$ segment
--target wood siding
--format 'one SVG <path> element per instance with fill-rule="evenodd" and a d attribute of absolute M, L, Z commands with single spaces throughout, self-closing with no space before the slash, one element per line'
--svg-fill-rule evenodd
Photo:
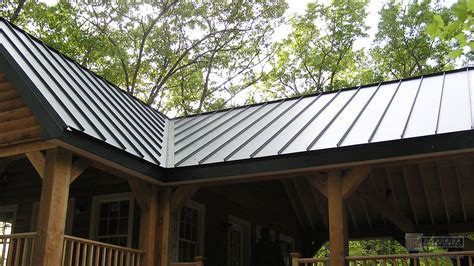
<path fill-rule="evenodd" d="M 13 86 L 6 78 L 4 74 L 0 73 L 0 147 L 40 139 L 41 137 L 41 127 L 31 111 L 25 104 Z"/>

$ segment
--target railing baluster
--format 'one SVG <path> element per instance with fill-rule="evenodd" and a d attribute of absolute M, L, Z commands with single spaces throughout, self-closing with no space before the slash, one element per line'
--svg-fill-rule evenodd
<path fill-rule="evenodd" d="M 460 256 L 458 255 L 456 256 L 457 266 L 461 266 L 460 261 Z"/>
<path fill-rule="evenodd" d="M 104 266 L 105 266 L 107 252 L 107 248 L 105 247 L 103 247 L 102 250 L 102 255 L 101 264 L 99 265 Z"/>
<path fill-rule="evenodd" d="M 6 258 L 7 260 L 7 266 L 11 266 L 12 265 L 13 257 L 13 251 L 15 248 L 15 246 L 16 240 L 15 240 L 12 238 L 11 237 L 9 242 L 8 249 L 8 253 Z"/>
<path fill-rule="evenodd" d="M 16 242 L 15 257 L 15 259 L 14 266 L 18 266 L 19 264 L 21 250 L 22 242 L 25 240 L 22 238 L 18 238 Z"/>
<path fill-rule="evenodd" d="M 94 261 L 95 261 L 94 265 L 97 266 L 99 266 L 99 261 L 100 251 L 100 247 L 98 244 L 96 247 Z"/>
<path fill-rule="evenodd" d="M 28 256 L 29 253 L 27 248 L 29 244 L 30 243 L 29 238 L 25 238 L 24 244 L 23 247 L 22 256 L 21 265 L 26 265 L 26 260 Z"/>

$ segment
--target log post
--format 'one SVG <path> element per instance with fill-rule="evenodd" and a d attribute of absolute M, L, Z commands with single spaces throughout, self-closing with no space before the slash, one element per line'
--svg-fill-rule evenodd
<path fill-rule="evenodd" d="M 159 226 L 158 231 L 158 235 L 159 249 L 158 251 L 160 264 L 157 265 L 168 266 L 170 262 L 170 250 L 169 246 L 170 242 L 170 236 L 171 214 L 171 206 L 172 188 L 160 188 L 160 206 L 159 215 L 160 219 L 158 225 Z"/>
<path fill-rule="evenodd" d="M 33 253 L 33 265 L 43 266 L 54 265 L 60 265 L 63 245 L 68 200 L 72 160 L 72 153 L 62 148 L 47 149 L 44 171 L 38 220 L 36 241 Z"/>
<path fill-rule="evenodd" d="M 150 190 L 151 190 L 149 202 L 149 205 L 147 209 L 141 209 L 140 224 L 140 249 L 145 251 L 145 265 L 150 266 L 156 265 L 154 259 L 156 250 L 155 243 L 157 220 L 159 214 L 158 209 L 158 191 L 155 186 L 151 186 Z"/>
<path fill-rule="evenodd" d="M 292 253 L 290 254 L 291 258 L 291 266 L 299 266 L 299 259 L 301 256 L 301 254 L 299 253 Z"/>
<path fill-rule="evenodd" d="M 342 178 L 340 170 L 331 170 L 328 175 L 327 193 L 328 197 L 329 222 L 330 244 L 330 264 L 333 266 L 341 266 L 345 265 L 345 257 L 347 254 L 347 231 L 344 210 L 344 201 L 342 191 Z"/>

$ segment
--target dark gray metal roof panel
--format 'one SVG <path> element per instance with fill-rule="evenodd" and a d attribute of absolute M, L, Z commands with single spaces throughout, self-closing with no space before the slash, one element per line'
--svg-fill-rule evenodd
<path fill-rule="evenodd" d="M 77 130 L 91 137 L 106 143 L 152 163 L 166 165 L 163 149 L 167 122 L 167 118 L 117 88 L 48 46 L 1 19 L 0 26 L 1 39 L 0 43 L 32 81 L 46 100 L 42 104 L 51 106 L 59 115 L 63 121 L 65 126 L 64 130 Z"/>
<path fill-rule="evenodd" d="M 205 165 L 256 158 L 260 159 L 343 147 L 359 147 L 363 144 L 390 143 L 396 140 L 407 139 L 471 130 L 474 122 L 474 71 L 467 68 L 460 70 L 336 91 L 200 114 L 170 120 L 165 116 L 86 69 L 67 57 L 7 22 L 0 20 L 0 49 L 10 57 L 9 62 L 26 74 L 29 84 L 34 84 L 33 94 L 45 110 L 53 110 L 56 123 L 65 131 L 77 133 L 106 144 L 108 148 L 120 149 L 122 154 L 129 154 L 152 165 L 159 165 L 167 168 Z"/>

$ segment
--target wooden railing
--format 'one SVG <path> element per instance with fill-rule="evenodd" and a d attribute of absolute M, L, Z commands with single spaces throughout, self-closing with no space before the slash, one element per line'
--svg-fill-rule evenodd
<path fill-rule="evenodd" d="M 139 250 L 113 245 L 100 242 L 66 235 L 64 239 L 63 255 L 62 264 L 64 266 L 77 266 L 81 265 L 96 266 L 137 266 L 144 265 L 143 261 L 145 253 Z"/>
<path fill-rule="evenodd" d="M 428 253 L 398 254 L 394 255 L 359 256 L 349 256 L 345 258 L 349 266 L 386 266 L 390 265 L 417 266 L 427 266 L 431 265 L 442 266 L 462 266 L 467 265 L 472 266 L 474 261 L 474 251 L 462 251 L 458 252 Z M 300 253 L 292 253 L 292 266 L 325 266 L 329 265 L 329 258 L 300 258 Z"/>
<path fill-rule="evenodd" d="M 204 266 L 204 257 L 200 256 L 196 257 L 194 262 L 178 262 L 170 263 L 170 266 Z"/>
<path fill-rule="evenodd" d="M 35 238 L 36 233 L 17 233 L 19 234 L 5 235 L 0 235 L 0 266 L 25 266 L 32 265 L 32 254 L 34 246 Z"/>

